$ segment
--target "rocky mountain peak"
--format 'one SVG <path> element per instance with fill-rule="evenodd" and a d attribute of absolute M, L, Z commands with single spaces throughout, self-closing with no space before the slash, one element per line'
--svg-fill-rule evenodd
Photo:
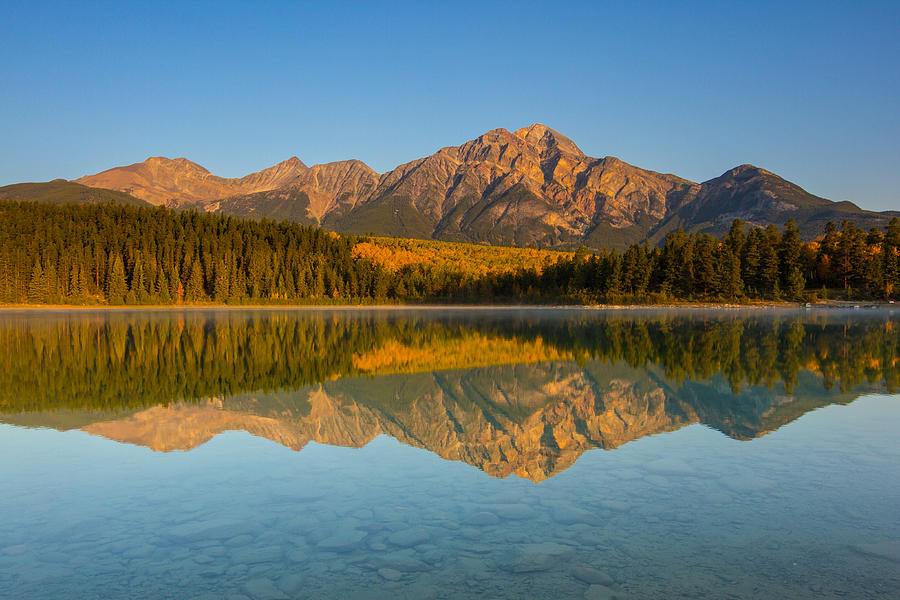
<path fill-rule="evenodd" d="M 551 151 L 558 150 L 564 153 L 573 155 L 580 158 L 585 157 L 584 153 L 580 149 L 571 139 L 556 131 L 540 123 L 536 123 L 515 131 L 514 135 L 539 148 L 543 151 Z"/>

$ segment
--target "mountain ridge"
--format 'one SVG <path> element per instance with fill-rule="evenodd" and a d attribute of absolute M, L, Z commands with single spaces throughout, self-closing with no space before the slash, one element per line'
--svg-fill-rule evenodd
<path fill-rule="evenodd" d="M 297 156 L 241 178 L 225 179 L 186 159 L 156 158 L 73 180 L 84 185 L 123 191 L 151 203 L 256 218 L 283 219 L 318 225 L 336 232 L 504 245 L 570 249 L 579 245 L 618 248 L 646 240 L 655 243 L 677 228 L 720 235 L 737 217 L 752 225 L 782 224 L 793 217 L 807 240 L 820 235 L 827 220 L 853 219 L 863 228 L 885 225 L 892 214 L 867 211 L 849 202 L 834 202 L 811 194 L 770 171 L 745 163 L 702 183 L 632 165 L 613 156 L 598 158 L 586 156 L 573 140 L 543 124 L 537 123 L 512 131 L 497 127 L 457 146 L 447 146 L 381 174 L 357 159 L 306 166 Z"/>

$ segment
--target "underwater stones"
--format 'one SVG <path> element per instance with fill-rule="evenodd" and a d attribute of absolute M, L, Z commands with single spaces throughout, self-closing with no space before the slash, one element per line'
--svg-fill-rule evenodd
<path fill-rule="evenodd" d="M 259 577 L 247 581 L 244 585 L 244 591 L 254 600 L 287 600 L 288 596 L 276 587 L 270 579 Z"/>
<path fill-rule="evenodd" d="M 464 524 L 479 527 L 496 525 L 500 523 L 500 518 L 494 513 L 484 511 L 475 514 L 464 520 Z"/>
<path fill-rule="evenodd" d="M 377 572 L 379 576 L 388 581 L 399 581 L 403 577 L 403 573 L 395 569 L 387 567 L 378 568 Z"/>
<path fill-rule="evenodd" d="M 608 586 L 613 583 L 612 579 L 607 573 L 588 567 L 576 567 L 572 569 L 572 576 L 576 579 L 584 583 Z"/>
<path fill-rule="evenodd" d="M 323 550 L 341 553 L 350 551 L 357 547 L 367 535 L 366 532 L 355 529 L 348 529 L 344 530 L 340 530 L 322 539 L 317 543 L 317 547 Z"/>
<path fill-rule="evenodd" d="M 406 548 L 420 545 L 430 540 L 431 536 L 427 530 L 419 527 L 407 529 L 395 532 L 387 537 L 387 541 L 394 545 Z"/>

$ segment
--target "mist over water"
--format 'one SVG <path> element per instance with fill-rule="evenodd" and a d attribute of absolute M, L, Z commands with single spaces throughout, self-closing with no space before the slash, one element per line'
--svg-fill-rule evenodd
<path fill-rule="evenodd" d="M 0 597 L 463 598 L 888 597 L 900 594 L 900 455 L 895 439 L 900 421 L 900 313 L 888 309 L 849 311 L 620 311 L 511 309 L 507 310 L 279 310 L 16 312 L 0 313 L 0 481 L 0 510 L 8 517 L 0 534 Z"/>

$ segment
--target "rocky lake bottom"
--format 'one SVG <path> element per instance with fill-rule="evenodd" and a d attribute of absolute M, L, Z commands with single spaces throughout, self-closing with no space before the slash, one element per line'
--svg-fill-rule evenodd
<path fill-rule="evenodd" d="M 297 452 L 242 432 L 224 433 L 191 452 L 158 453 L 77 432 L 0 426 L 0 512 L 6 515 L 0 537 L 0 595 L 4 598 L 220 598 L 265 600 L 292 598 L 760 598 L 883 598 L 900 596 L 900 450 L 894 440 L 900 417 L 895 396 L 868 396 L 850 405 L 821 408 L 776 431 L 753 441 L 736 441 L 700 424 L 641 439 L 613 451 L 591 450 L 569 469 L 539 484 L 512 476 L 501 479 L 381 436 L 359 450 L 312 443 Z"/>

